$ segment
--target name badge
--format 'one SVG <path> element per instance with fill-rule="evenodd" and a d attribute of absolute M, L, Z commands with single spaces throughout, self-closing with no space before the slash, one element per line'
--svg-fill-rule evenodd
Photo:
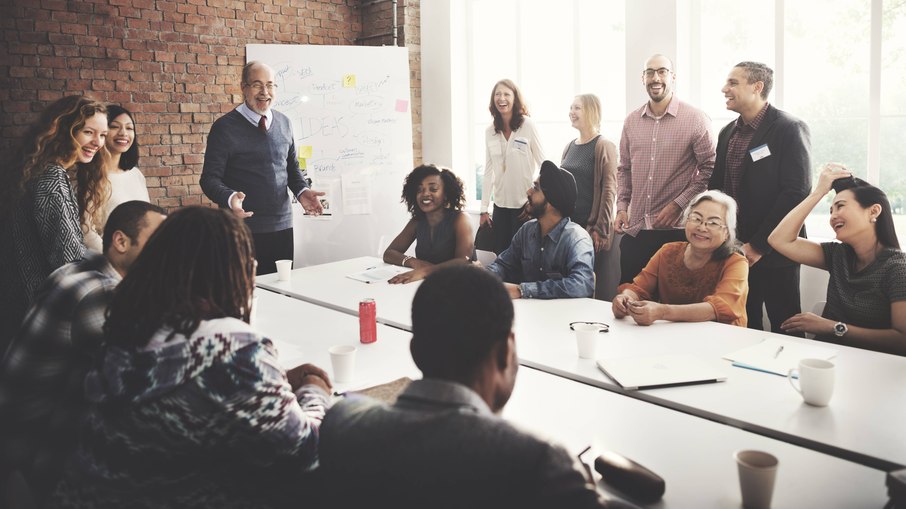
<path fill-rule="evenodd" d="M 771 155 L 771 153 L 767 144 L 762 145 L 754 148 L 749 151 L 751 157 L 753 162 L 756 162 Z"/>
<path fill-rule="evenodd" d="M 525 138 L 515 138 L 514 141 L 514 148 L 521 152 L 526 152 L 528 149 L 528 140 Z"/>

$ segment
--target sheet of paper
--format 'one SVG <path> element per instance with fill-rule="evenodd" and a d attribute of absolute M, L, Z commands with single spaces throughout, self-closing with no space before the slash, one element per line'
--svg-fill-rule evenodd
<path fill-rule="evenodd" d="M 390 265 L 384 265 L 386 266 L 373 267 L 361 272 L 347 275 L 346 277 L 359 281 L 367 283 L 376 283 L 385 282 L 396 275 L 411 270 L 410 268 Z"/>
<path fill-rule="evenodd" d="M 343 210 L 345 215 L 360 214 L 372 214 L 372 209 L 371 193 L 372 187 L 370 177 L 361 175 L 343 174 L 342 179 Z"/>
<path fill-rule="evenodd" d="M 336 199 L 339 189 L 339 180 L 319 180 L 313 184 L 313 189 L 316 191 L 325 192 L 323 196 L 318 197 L 323 209 L 322 214 L 317 216 L 305 214 L 305 218 L 315 220 L 331 220 L 340 210 L 340 205 Z"/>
<path fill-rule="evenodd" d="M 837 351 L 830 348 L 800 343 L 776 337 L 768 337 L 761 342 L 727 354 L 723 358 L 739 363 L 758 370 L 785 376 L 790 369 L 797 368 L 800 360 L 806 358 L 815 358 L 828 360 L 836 356 Z"/>

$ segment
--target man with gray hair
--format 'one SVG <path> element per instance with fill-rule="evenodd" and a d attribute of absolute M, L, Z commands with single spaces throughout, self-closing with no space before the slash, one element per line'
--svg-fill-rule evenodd
<path fill-rule="evenodd" d="M 293 259 L 294 251 L 291 202 L 287 192 L 288 188 L 302 205 L 306 213 L 319 215 L 323 210 L 318 197 L 325 193 L 311 190 L 300 170 L 291 124 L 287 116 L 272 109 L 278 89 L 274 70 L 263 62 L 251 61 L 243 67 L 240 87 L 245 101 L 236 108 L 215 121 L 209 134 L 200 184 L 206 196 L 221 207 L 228 209 L 245 220 L 253 235 L 259 274 L 276 273 L 276 260 Z"/>
<path fill-rule="evenodd" d="M 805 122 L 771 105 L 767 100 L 773 85 L 773 70 L 763 63 L 743 61 L 732 68 L 722 89 L 728 109 L 741 115 L 725 126 L 718 136 L 716 163 L 709 184 L 709 189 L 720 189 L 738 202 L 738 236 L 750 266 L 747 310 L 748 328 L 762 329 L 763 317 L 762 306 L 766 308 L 773 332 L 784 333 L 780 326 L 786 319 L 800 312 L 800 265 L 773 250 L 767 242 L 767 237 L 790 210 L 803 200 L 810 192 L 810 133 Z M 806 236 L 804 226 L 799 235 Z"/>

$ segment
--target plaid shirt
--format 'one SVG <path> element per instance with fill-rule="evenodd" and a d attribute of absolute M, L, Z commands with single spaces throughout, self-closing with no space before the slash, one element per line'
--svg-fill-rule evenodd
<path fill-rule="evenodd" d="M 617 211 L 629 211 L 629 227 L 624 230 L 634 237 L 641 229 L 653 229 L 651 224 L 663 208 L 673 201 L 683 210 L 695 195 L 705 190 L 714 167 L 716 155 L 715 143 L 710 130 L 710 118 L 703 112 L 673 97 L 664 115 L 659 119 L 649 111 L 648 102 L 627 117 L 624 123 L 620 144 L 620 164 L 617 171 L 618 187 Z M 680 227 L 679 220 L 675 226 Z"/>
<path fill-rule="evenodd" d="M 745 157 L 750 143 L 766 114 L 770 104 L 766 103 L 751 123 L 747 124 L 741 115 L 736 122 L 736 127 L 728 142 L 726 164 L 726 180 L 724 191 L 733 198 L 737 199 L 738 188 L 742 178 Z"/>
<path fill-rule="evenodd" d="M 84 377 L 102 341 L 106 308 L 121 277 L 102 254 L 93 254 L 84 260 L 64 265 L 52 273 L 38 290 L 22 325 L 0 362 L 0 415 L 0 457 L 18 464 L 28 476 L 50 483 L 58 475 L 66 452 L 74 446 L 78 417 L 85 405 L 82 393 Z"/>

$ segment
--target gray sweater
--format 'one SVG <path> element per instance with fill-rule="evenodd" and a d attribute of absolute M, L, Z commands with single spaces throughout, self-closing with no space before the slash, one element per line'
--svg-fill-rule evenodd
<path fill-rule="evenodd" d="M 244 192 L 246 196 L 243 206 L 244 210 L 255 213 L 245 221 L 253 233 L 268 233 L 292 228 L 291 200 L 287 193 L 288 187 L 296 197 L 308 186 L 300 170 L 290 122 L 286 115 L 273 110 L 273 119 L 270 129 L 265 133 L 249 122 L 241 113 L 234 109 L 214 122 L 208 137 L 203 169 L 200 184 L 206 196 L 223 208 L 228 208 L 229 197 L 235 192 Z"/>

